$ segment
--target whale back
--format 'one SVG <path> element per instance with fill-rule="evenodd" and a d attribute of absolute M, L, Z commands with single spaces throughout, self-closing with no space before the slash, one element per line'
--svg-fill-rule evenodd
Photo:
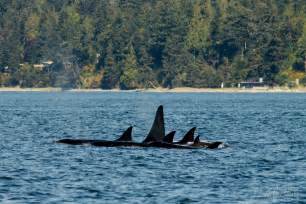
<path fill-rule="evenodd" d="M 220 142 L 216 141 L 218 142 L 213 142 L 208 145 L 207 148 L 211 149 L 215 149 L 220 148 L 218 147 L 224 143 L 222 142 Z M 224 148 L 224 145 L 223 146 Z"/>
<path fill-rule="evenodd" d="M 163 106 L 159 106 L 156 112 L 155 118 L 151 128 L 150 131 L 147 136 L 143 142 L 144 143 L 157 142 L 161 142 L 165 136 L 164 118 L 163 110 Z"/>
<path fill-rule="evenodd" d="M 114 141 L 130 141 L 128 142 L 132 141 L 132 128 L 134 127 L 130 126 L 119 138 Z"/>
<path fill-rule="evenodd" d="M 163 139 L 163 142 L 170 143 L 170 144 L 173 143 L 174 136 L 176 132 L 177 131 L 172 131 L 166 135 Z"/>
<path fill-rule="evenodd" d="M 190 129 L 178 143 L 179 144 L 187 144 L 189 142 L 193 142 L 194 140 L 194 135 L 196 128 L 197 127 L 194 127 Z"/>

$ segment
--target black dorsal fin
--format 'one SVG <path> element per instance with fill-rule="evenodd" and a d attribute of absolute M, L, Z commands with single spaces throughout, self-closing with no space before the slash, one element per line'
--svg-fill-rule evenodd
<path fill-rule="evenodd" d="M 189 142 L 193 142 L 194 140 L 194 135 L 196 128 L 197 127 L 194 127 L 190 129 L 178 143 L 181 144 L 187 144 Z"/>
<path fill-rule="evenodd" d="M 174 136 L 176 132 L 177 131 L 172 131 L 166 135 L 163 139 L 163 142 L 169 143 L 173 143 Z"/>
<path fill-rule="evenodd" d="M 130 126 L 117 140 L 114 141 L 132 141 L 132 128 L 134 127 Z"/>
<path fill-rule="evenodd" d="M 144 143 L 154 142 L 158 142 L 162 141 L 165 135 L 164 119 L 163 110 L 163 106 L 159 106 L 156 113 L 155 118 L 150 131 L 147 136 L 143 142 Z"/>
<path fill-rule="evenodd" d="M 197 136 L 194 140 L 194 145 L 196 145 L 200 144 L 200 136 Z"/>

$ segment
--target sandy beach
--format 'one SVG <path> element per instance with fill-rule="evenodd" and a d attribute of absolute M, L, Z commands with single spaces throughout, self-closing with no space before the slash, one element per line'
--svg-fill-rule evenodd
<path fill-rule="evenodd" d="M 0 92 L 60 92 L 63 90 L 60 88 L 47 87 L 45 88 L 28 88 L 12 87 L 0 87 Z"/>
<path fill-rule="evenodd" d="M 166 93 L 306 93 L 306 88 L 304 87 L 298 88 L 294 88 L 290 89 L 286 87 L 262 88 L 197 88 L 185 87 L 181 87 L 170 89 L 165 88 L 145 89 L 126 90 L 114 89 L 107 90 L 99 89 L 66 89 L 50 87 L 42 88 L 30 88 L 10 87 L 0 87 L 0 92 L 143 92 Z"/>
<path fill-rule="evenodd" d="M 181 87 L 177 87 L 179 88 L 168 89 L 162 88 L 152 89 L 138 90 L 136 91 L 145 92 L 156 92 L 175 93 L 306 93 L 306 88 L 301 88 L 291 89 L 283 87 L 275 88 L 199 88 Z"/>

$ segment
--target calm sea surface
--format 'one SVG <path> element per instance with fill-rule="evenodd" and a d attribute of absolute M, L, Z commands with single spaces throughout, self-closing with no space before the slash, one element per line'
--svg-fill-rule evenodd
<path fill-rule="evenodd" d="M 127 92 L 117 93 L 0 93 L 0 203 L 147 203 L 306 203 L 306 94 L 200 94 L 148 93 Z M 180 138 L 190 127 L 197 126 L 197 134 L 201 135 L 201 139 L 225 141 L 231 147 L 217 150 L 185 150 L 146 148 L 110 148 L 83 146 L 72 146 L 53 143 L 58 139 L 69 138 L 115 139 L 130 125 L 134 126 L 133 134 L 136 141 L 141 141 L 150 128 L 156 109 L 160 104 L 164 105 L 166 131 L 177 130 L 176 139 Z"/>

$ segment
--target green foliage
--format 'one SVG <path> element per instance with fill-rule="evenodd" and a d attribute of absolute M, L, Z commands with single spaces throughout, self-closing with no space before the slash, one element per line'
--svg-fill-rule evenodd
<path fill-rule="evenodd" d="M 187 86 L 194 87 L 219 87 L 222 82 L 226 84 L 236 83 L 240 81 L 257 79 L 262 76 L 267 83 L 284 85 L 297 78 L 305 75 L 306 67 L 306 5 L 304 0 L 260 0 L 256 1 L 246 0 L 154 0 L 104 1 L 94 0 L 90 1 L 50 0 L 1 0 L 0 6 L 0 85 L 11 86 L 19 85 L 26 87 L 57 86 L 66 88 L 77 87 L 93 88 L 91 87 L 131 89 L 162 86 L 167 87 Z M 38 71 L 34 65 L 45 61 L 51 61 L 55 63 Z"/>
<path fill-rule="evenodd" d="M 133 89 L 138 88 L 138 80 L 139 76 L 137 62 L 134 50 L 132 46 L 131 46 L 128 54 L 126 57 L 124 65 L 123 73 L 120 78 L 120 88 L 123 89 Z"/>
<path fill-rule="evenodd" d="M 289 77 L 287 73 L 279 73 L 275 78 L 275 80 L 277 84 L 282 86 L 288 84 L 290 82 Z"/>
<path fill-rule="evenodd" d="M 36 68 L 28 64 L 23 64 L 25 65 L 21 66 L 17 73 L 17 78 L 21 87 L 44 87 L 48 86 L 48 79 L 49 79 L 45 71 L 39 68 Z"/>
<path fill-rule="evenodd" d="M 201 49 L 205 48 L 209 46 L 209 43 L 211 31 L 211 24 L 213 20 L 213 11 L 214 13 L 210 0 L 206 1 L 203 6 L 200 1 L 196 1 L 196 2 L 193 8 L 193 16 L 191 20 L 188 33 L 186 43 L 187 41 L 187 46 L 192 49 Z"/>

